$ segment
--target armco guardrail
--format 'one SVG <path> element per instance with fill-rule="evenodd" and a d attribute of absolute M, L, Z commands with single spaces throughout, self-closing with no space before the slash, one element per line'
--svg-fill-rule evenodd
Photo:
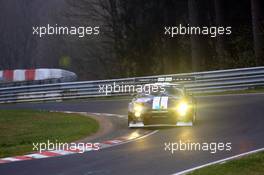
<path fill-rule="evenodd" d="M 35 85 L 12 87 L 0 88 L 0 103 L 28 102 L 43 101 L 58 100 L 73 99 L 77 99 L 93 97 L 109 96 L 130 95 L 126 93 L 113 92 L 106 94 L 99 91 L 100 90 L 99 86 L 115 83 L 125 85 L 132 85 L 145 84 L 149 82 L 158 78 L 173 77 L 179 78 L 190 77 L 190 76 L 195 77 L 195 80 L 189 81 L 184 81 L 178 82 L 184 84 L 187 90 L 196 93 L 203 93 L 218 92 L 232 90 L 237 90 L 260 87 L 260 86 L 264 86 L 264 67 L 254 67 L 250 68 L 235 69 L 215 71 L 199 72 L 179 74 L 165 75 L 143 77 L 139 77 L 118 79 L 105 80 L 89 81 L 85 81 L 65 83 L 59 83 L 40 85 Z"/>

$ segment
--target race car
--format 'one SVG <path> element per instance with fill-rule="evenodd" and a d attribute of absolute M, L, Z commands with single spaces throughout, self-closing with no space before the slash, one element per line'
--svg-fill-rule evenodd
<path fill-rule="evenodd" d="M 182 85 L 170 83 L 155 83 L 150 86 L 159 86 L 163 90 L 147 93 L 140 93 L 136 95 L 128 105 L 128 127 L 130 128 L 150 126 L 192 126 L 195 124 L 196 116 L 196 99 L 190 94 L 188 94 L 186 90 Z"/>

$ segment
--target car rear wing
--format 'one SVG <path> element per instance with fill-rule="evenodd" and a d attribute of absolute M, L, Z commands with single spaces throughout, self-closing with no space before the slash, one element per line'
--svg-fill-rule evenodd
<path fill-rule="evenodd" d="M 193 76 L 168 76 L 164 77 L 153 77 L 143 78 L 139 78 L 135 79 L 135 82 L 146 83 L 182 83 L 186 82 L 195 81 L 195 77 Z"/>

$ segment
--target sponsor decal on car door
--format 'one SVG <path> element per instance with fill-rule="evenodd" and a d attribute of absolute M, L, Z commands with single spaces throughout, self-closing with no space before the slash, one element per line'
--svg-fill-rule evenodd
<path fill-rule="evenodd" d="M 156 110 L 163 109 L 167 109 L 168 105 L 168 97 L 164 96 L 162 97 L 154 97 L 152 105 L 152 109 Z"/>
<path fill-rule="evenodd" d="M 168 105 L 168 97 L 161 97 L 160 105 L 161 109 L 167 109 Z"/>

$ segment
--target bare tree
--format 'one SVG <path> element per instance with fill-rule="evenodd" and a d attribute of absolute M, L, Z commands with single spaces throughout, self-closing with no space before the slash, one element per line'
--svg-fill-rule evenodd
<path fill-rule="evenodd" d="M 27 1 L 9 1 L 2 4 L 1 7 L 5 7 L 0 11 L 2 13 L 1 17 L 0 32 L 1 30 L 0 36 L 1 40 L 0 53 L 0 57 L 2 61 L 1 64 L 2 69 L 26 68 L 32 67 L 32 54 L 36 45 L 34 38 L 31 34 L 32 18 L 32 14 L 30 10 L 33 4 Z"/>
<path fill-rule="evenodd" d="M 72 0 L 66 0 L 68 6 L 67 10 L 64 15 L 71 24 L 76 25 L 96 26 L 100 26 L 100 33 L 98 36 L 83 38 L 85 39 L 74 39 L 70 40 L 73 59 L 74 69 L 81 74 L 81 77 L 89 78 L 93 77 L 102 78 L 110 78 L 115 76 L 121 67 L 118 60 L 121 57 L 115 51 L 120 47 L 119 40 L 116 39 L 118 34 L 118 24 L 117 14 L 118 16 L 116 0 L 109 0 L 105 1 L 99 0 L 82 0 L 78 1 Z M 80 67 L 84 68 L 81 72 Z M 74 48 L 72 46 L 74 42 Z M 86 75 L 90 75 L 89 77 Z"/>
<path fill-rule="evenodd" d="M 191 35 L 191 42 L 192 62 L 192 67 L 193 71 L 197 71 L 202 70 L 205 66 L 205 61 L 209 59 L 208 50 L 209 50 L 209 46 L 207 41 L 207 37 L 203 36 L 195 35 Z M 189 16 L 190 26 L 206 26 L 207 16 L 205 8 L 205 3 L 204 1 L 194 0 L 190 0 L 188 1 L 189 11 Z"/>
<path fill-rule="evenodd" d="M 217 63 L 219 68 L 224 68 L 225 63 L 228 58 L 227 50 L 226 49 L 227 45 L 226 40 L 226 36 L 222 35 L 220 35 L 216 37 L 216 53 Z M 217 26 L 224 26 L 226 25 L 225 18 L 225 4 L 226 2 L 222 0 L 214 0 L 215 14 L 215 22 Z"/>
<path fill-rule="evenodd" d="M 263 1 L 259 0 L 251 0 L 251 6 L 252 20 L 253 30 L 254 44 L 254 48 L 256 60 L 256 64 L 259 65 L 264 64 L 264 42 L 264 15 L 263 11 L 264 5 Z"/>

